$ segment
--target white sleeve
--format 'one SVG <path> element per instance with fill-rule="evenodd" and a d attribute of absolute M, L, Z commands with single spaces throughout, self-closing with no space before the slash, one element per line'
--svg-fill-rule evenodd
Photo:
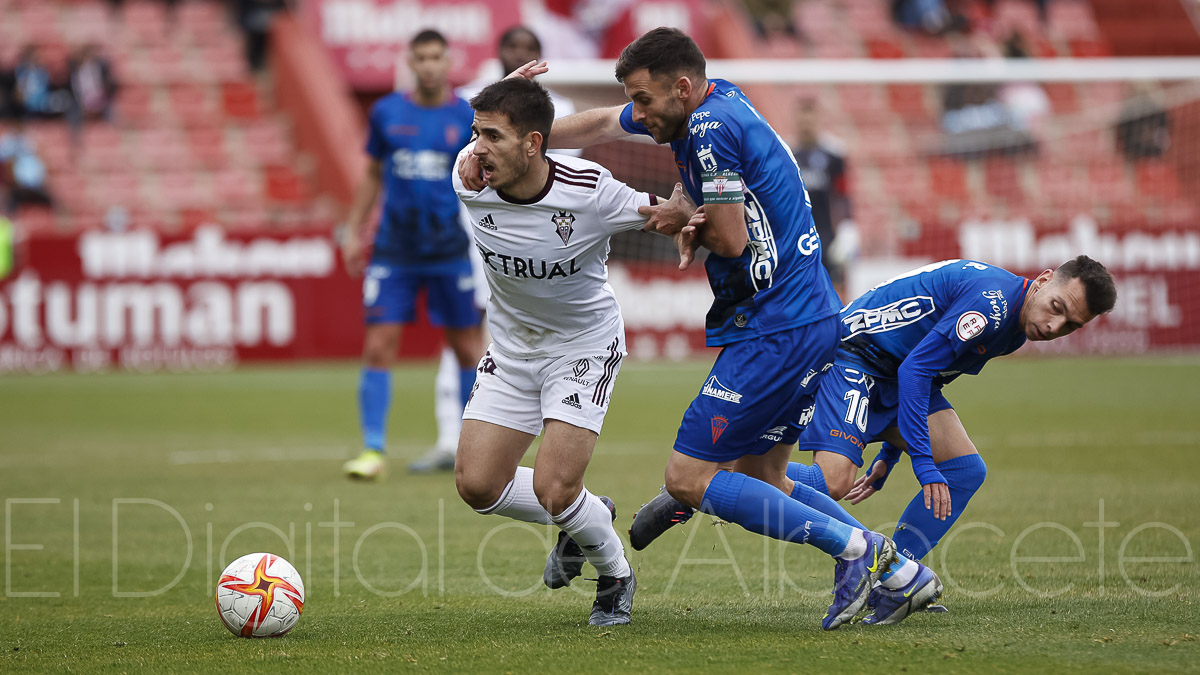
<path fill-rule="evenodd" d="M 460 178 L 458 172 L 458 166 L 468 154 L 472 152 L 475 142 L 473 141 L 466 145 L 458 154 L 451 170 L 451 175 L 453 188 L 461 199 L 466 199 L 476 196 L 478 192 L 469 190 L 465 187 Z"/>
<path fill-rule="evenodd" d="M 625 230 L 640 229 L 645 223 L 648 217 L 637 212 L 639 207 L 657 204 L 659 199 L 654 195 L 638 191 L 615 179 L 608 170 L 602 168 L 597 187 L 597 206 L 599 218 L 608 230 L 614 233 Z"/>

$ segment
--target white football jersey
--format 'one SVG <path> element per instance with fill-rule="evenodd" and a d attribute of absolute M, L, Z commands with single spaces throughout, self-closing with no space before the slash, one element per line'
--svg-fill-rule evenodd
<path fill-rule="evenodd" d="M 511 357 L 558 356 L 589 349 L 606 349 L 617 336 L 624 342 L 624 329 L 617 300 L 608 282 L 607 261 L 610 237 L 620 231 L 642 228 L 647 218 L 637 212 L 639 207 L 658 203 L 654 195 L 637 191 L 620 182 L 599 164 L 575 157 L 548 154 L 549 172 L 546 187 L 531 200 L 518 200 L 488 187 L 478 192 L 468 191 L 453 170 L 454 187 L 470 215 L 473 237 L 484 264 L 484 271 L 491 293 L 487 308 L 487 319 L 494 346 Z M 459 155 L 460 159 L 474 148 L 472 143 Z"/>

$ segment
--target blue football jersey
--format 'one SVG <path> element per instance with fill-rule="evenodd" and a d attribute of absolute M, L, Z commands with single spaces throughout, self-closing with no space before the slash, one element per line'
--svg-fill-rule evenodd
<path fill-rule="evenodd" d="M 1029 281 L 998 267 L 975 261 L 954 259 L 940 262 L 917 269 L 878 285 L 841 310 L 842 337 L 838 360 L 878 377 L 895 379 L 902 362 L 929 333 L 934 331 L 946 337 L 954 354 L 953 362 L 937 365 L 942 369 L 932 384 L 943 385 L 961 374 L 978 374 L 989 359 L 1011 353 L 1027 341 L 1018 319 Z"/>
<path fill-rule="evenodd" d="M 738 87 L 726 81 L 713 79 L 705 99 L 690 117 L 687 137 L 670 142 L 685 188 L 695 204 L 705 203 L 705 181 L 741 180 L 749 246 L 736 259 L 710 254 L 704 264 L 715 299 L 706 319 L 707 345 L 720 346 L 813 323 L 837 313 L 840 303 L 821 261 L 821 247 L 801 173 L 790 150 Z M 644 125 L 633 121 L 631 103 L 622 110 L 621 123 L 626 132 L 650 135 Z M 717 182 L 716 195 L 724 183 Z"/>
<path fill-rule="evenodd" d="M 469 235 L 458 220 L 460 203 L 451 183 L 451 173 L 457 153 L 470 141 L 473 112 L 466 101 L 451 94 L 441 106 L 427 107 L 416 104 L 406 93 L 394 93 L 373 104 L 369 118 L 369 133 L 366 149 L 369 155 L 382 163 L 384 202 L 380 225 L 374 242 L 374 260 L 388 264 L 429 267 L 465 257 L 468 253 Z"/>

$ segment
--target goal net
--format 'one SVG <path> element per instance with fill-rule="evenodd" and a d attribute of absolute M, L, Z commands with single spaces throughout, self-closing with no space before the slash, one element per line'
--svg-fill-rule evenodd
<path fill-rule="evenodd" d="M 959 257 L 983 260 L 1031 277 L 1082 252 L 1103 262 L 1117 276 L 1119 296 L 1116 310 L 1069 338 L 1038 346 L 1042 351 L 1080 353 L 1135 353 L 1200 349 L 1200 59 L 906 60 L 710 61 L 708 75 L 739 83 L 786 142 L 800 144 L 799 109 L 814 107 L 820 145 L 845 158 L 849 212 L 823 250 L 845 266 L 844 300 L 902 271 L 940 259 Z M 703 345 L 703 316 L 711 298 L 699 266 L 683 276 L 675 271 L 676 253 L 667 239 L 631 233 L 613 241 L 612 277 L 626 315 L 632 353 L 639 357 L 685 357 Z M 679 178 L 669 148 L 644 142 L 623 141 L 585 150 L 584 156 L 602 164 L 631 186 L 666 196 Z M 613 78 L 611 62 L 554 63 L 544 83 L 574 100 L 579 110 L 624 102 L 623 90 Z"/>

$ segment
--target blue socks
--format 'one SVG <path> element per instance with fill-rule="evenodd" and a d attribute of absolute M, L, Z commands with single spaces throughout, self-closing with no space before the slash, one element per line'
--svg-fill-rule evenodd
<path fill-rule="evenodd" d="M 703 497 L 702 511 L 741 526 L 746 530 L 789 542 L 811 544 L 832 556 L 839 556 L 845 551 L 855 532 L 855 528 L 787 496 L 769 484 L 742 474 L 719 470 L 710 483 Z"/>
<path fill-rule="evenodd" d="M 840 505 L 826 494 L 810 485 L 793 478 L 795 485 L 791 494 L 791 498 L 832 518 L 863 530 L 867 529 Z M 821 477 L 822 473 L 819 466 L 807 467 L 814 469 L 817 477 Z M 823 477 L 821 479 L 822 486 L 824 484 Z M 798 464 L 805 467 L 808 465 Z M 791 470 L 789 466 L 789 475 Z"/>
<path fill-rule="evenodd" d="M 828 496 L 829 492 L 827 486 L 823 473 L 819 465 L 815 464 L 809 465 L 797 462 L 789 462 L 786 473 L 787 477 L 797 483 L 802 483 Z"/>
<path fill-rule="evenodd" d="M 364 448 L 384 452 L 386 432 L 386 420 L 391 398 L 391 376 L 389 370 L 362 368 L 358 392 L 359 398 L 360 421 L 363 437 Z"/>
<path fill-rule="evenodd" d="M 459 377 L 459 383 L 460 387 L 459 391 L 462 405 L 464 409 L 471 395 L 476 379 L 476 370 L 473 365 L 472 367 L 460 368 Z"/>
<path fill-rule="evenodd" d="M 893 538 L 900 553 L 914 560 L 920 560 L 935 546 L 963 512 L 971 498 L 983 483 L 986 476 L 986 465 L 978 453 L 954 458 L 935 465 L 945 478 L 950 491 L 952 515 L 944 521 L 935 519 L 932 510 L 925 508 L 923 495 L 919 492 L 910 503 L 901 517 Z"/>

